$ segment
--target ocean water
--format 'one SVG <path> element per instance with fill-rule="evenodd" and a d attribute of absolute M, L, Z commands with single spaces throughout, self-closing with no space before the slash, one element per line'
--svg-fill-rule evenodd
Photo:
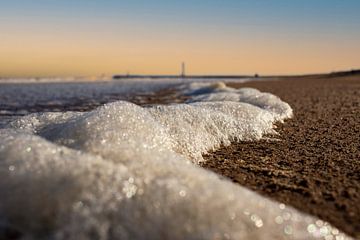
<path fill-rule="evenodd" d="M 236 89 L 229 88 L 223 83 L 191 82 L 181 83 L 159 82 L 143 84 L 124 83 L 124 88 L 117 82 L 118 89 L 100 90 L 94 85 L 74 92 L 74 85 L 58 84 L 55 89 L 48 89 L 55 85 L 47 85 L 44 89 L 33 87 L 33 94 L 23 90 L 37 104 L 37 99 L 57 93 L 59 101 L 63 101 L 65 91 L 76 98 L 80 92 L 83 96 L 106 95 L 107 91 L 125 95 L 143 91 L 155 91 L 172 86 L 180 93 L 188 96 L 187 102 L 182 104 L 140 106 L 128 101 L 115 101 L 86 112 L 67 111 L 36 113 L 20 117 L 12 117 L 0 128 L 0 236 L 13 231 L 24 239 L 347 239 L 348 237 L 328 223 L 278 202 L 268 199 L 197 166 L 203 160 L 202 155 L 208 151 L 238 140 L 256 141 L 269 133 L 275 133 L 273 123 L 292 117 L 292 108 L 276 96 L 250 88 Z M 14 102 L 9 91 L 0 90 L 9 93 L 8 102 Z"/>

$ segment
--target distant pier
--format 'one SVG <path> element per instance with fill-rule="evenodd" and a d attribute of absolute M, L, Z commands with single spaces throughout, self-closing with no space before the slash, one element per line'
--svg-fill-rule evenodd
<path fill-rule="evenodd" d="M 114 74 L 113 79 L 117 80 L 120 79 L 233 79 L 246 78 L 253 77 L 255 76 L 237 75 L 187 75 L 186 72 L 186 63 L 182 62 L 180 67 L 181 67 L 180 71 L 181 70 L 179 75 L 140 75 L 134 74 L 136 75 L 130 75 L 129 73 L 122 75 L 115 75 Z"/>
<path fill-rule="evenodd" d="M 113 78 L 114 80 L 127 79 L 217 79 L 215 78 L 224 79 L 231 79 L 248 78 L 253 77 L 255 76 L 239 75 L 133 75 L 126 74 L 122 75 L 114 75 Z"/>

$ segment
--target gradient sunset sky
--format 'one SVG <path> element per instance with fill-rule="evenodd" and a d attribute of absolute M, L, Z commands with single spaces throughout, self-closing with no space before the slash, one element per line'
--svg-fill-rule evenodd
<path fill-rule="evenodd" d="M 93 75 L 122 73 L 153 74 L 179 74 L 181 61 L 187 62 L 187 74 L 296 74 L 345 70 L 360 67 L 360 0 L 223 0 L 184 0 L 180 1 L 148 0 L 117 1 L 113 0 L 18 0 L 10 1 L 0 0 L 0 76 L 4 77 Z"/>

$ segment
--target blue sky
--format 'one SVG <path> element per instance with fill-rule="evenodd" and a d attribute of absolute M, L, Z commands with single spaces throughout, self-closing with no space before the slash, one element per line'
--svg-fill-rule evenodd
<path fill-rule="evenodd" d="M 40 35 L 49 36 L 58 35 L 59 45 L 74 38 L 73 43 L 76 45 L 91 38 L 99 38 L 98 43 L 108 44 L 119 43 L 128 46 L 131 41 L 143 46 L 158 44 L 158 49 L 166 42 L 173 47 L 180 44 L 184 51 L 184 58 L 191 57 L 190 51 L 194 51 L 193 59 L 202 59 L 196 52 L 200 41 L 208 45 L 208 50 L 202 49 L 203 53 L 211 49 L 224 55 L 220 61 L 229 61 L 228 65 L 234 66 L 239 63 L 239 72 L 251 70 L 241 69 L 241 62 L 231 61 L 237 57 L 230 54 L 232 48 L 240 54 L 243 52 L 237 43 L 247 46 L 248 42 L 259 43 L 248 46 L 260 49 L 269 41 L 269 54 L 277 51 L 282 52 L 281 44 L 286 45 L 287 52 L 292 47 L 295 51 L 301 42 L 304 47 L 304 51 L 316 51 L 317 46 L 321 46 L 321 42 L 340 53 L 339 67 L 347 66 L 354 67 L 358 59 L 349 51 L 349 58 L 352 62 L 341 62 L 351 45 L 357 51 L 356 43 L 360 41 L 360 1 L 352 0 L 311 0 L 292 1 L 286 0 L 244 0 L 202 1 L 198 0 L 168 1 L 161 0 L 155 1 L 135 0 L 129 1 L 101 0 L 39 0 L 35 1 L 25 0 L 8 1 L 0 0 L 0 29 L 2 33 L 7 35 L 8 43 L 6 50 L 7 54 L 11 54 L 11 48 L 17 48 L 11 45 L 11 38 L 20 38 L 34 45 L 41 44 L 30 41 Z M 336 61 L 326 66 L 319 66 L 318 72 L 331 68 L 336 68 Z M 298 71 L 316 71 L 315 67 L 305 67 Z M 235 72 L 234 68 L 229 69 L 223 68 L 220 72 Z M 275 72 L 281 69 L 280 65 L 272 70 L 263 70 L 267 72 Z M 319 53 L 315 56 L 323 54 L 327 50 L 319 48 Z M 121 54 L 121 50 L 114 46 L 114 52 Z M 132 57 L 131 52 L 127 52 L 124 57 Z M 295 68 L 283 72 L 295 72 Z M 171 58 L 171 50 L 168 50 L 168 57 Z M 114 70 L 104 69 L 103 72 L 110 72 Z M 161 72 L 160 65 L 156 71 Z M 228 59 L 224 54 L 229 52 Z M 52 49 L 44 49 L 47 53 Z M 70 51 L 77 51 L 72 47 Z M 56 59 L 56 50 L 53 55 Z"/>

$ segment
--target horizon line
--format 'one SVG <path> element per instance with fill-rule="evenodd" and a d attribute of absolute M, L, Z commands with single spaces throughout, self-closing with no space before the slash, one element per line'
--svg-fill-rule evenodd
<path fill-rule="evenodd" d="M 83 79 L 90 78 L 88 79 L 105 78 L 109 78 L 113 79 L 120 78 L 126 79 L 124 78 L 238 78 L 257 77 L 261 78 L 270 77 L 290 77 L 313 76 L 321 75 L 344 74 L 348 73 L 351 74 L 356 74 L 360 73 L 360 67 L 358 68 L 352 68 L 345 70 L 338 70 L 326 72 L 310 72 L 306 73 L 274 74 L 265 74 L 263 75 L 259 73 L 249 74 L 188 74 L 184 75 L 180 74 L 105 74 L 105 73 L 97 75 L 48 75 L 42 76 L 38 75 L 18 76 L 0 76 L 0 79 L 35 79 L 58 78 L 69 79 L 73 78 L 78 79 Z"/>

